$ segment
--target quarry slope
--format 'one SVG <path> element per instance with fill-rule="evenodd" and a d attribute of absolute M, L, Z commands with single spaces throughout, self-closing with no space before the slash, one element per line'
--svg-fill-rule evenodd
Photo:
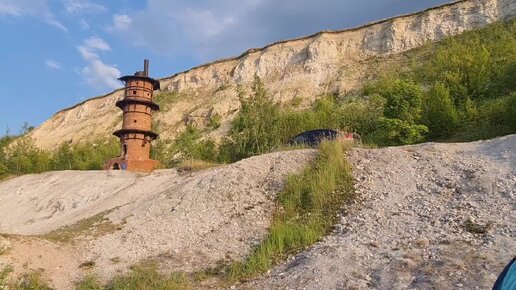
<path fill-rule="evenodd" d="M 10 264 L 14 266 L 15 273 L 26 272 L 32 269 L 44 269 L 43 273 L 57 289 L 71 289 L 74 282 L 89 270 L 80 265 L 93 264 L 93 270 L 104 279 L 108 279 L 118 272 L 142 261 L 156 261 L 168 270 L 192 271 L 215 265 L 219 260 L 243 258 L 249 252 L 251 247 L 265 237 L 274 207 L 273 197 L 282 187 L 286 175 L 295 173 L 308 164 L 315 155 L 315 149 L 274 153 L 250 158 L 233 164 L 194 173 L 179 173 L 174 169 L 157 171 L 145 175 L 120 171 L 92 171 L 88 172 L 66 171 L 24 176 L 0 183 L 0 231 L 5 237 L 0 237 L 0 247 L 4 244 L 11 248 L 7 255 L 0 255 L 0 268 Z M 63 234 L 71 238 L 63 240 Z"/>
<path fill-rule="evenodd" d="M 220 116 L 222 125 L 209 136 L 216 139 L 225 134 L 232 119 L 241 106 L 236 92 L 238 84 L 247 90 L 255 75 L 259 76 L 276 101 L 287 102 L 296 98 L 306 105 L 324 93 L 338 93 L 342 95 L 353 89 L 374 72 L 378 58 L 395 55 L 420 46 L 427 42 L 432 42 L 498 21 L 516 16 L 516 0 L 466 0 L 438 7 L 409 15 L 392 18 L 352 29 L 337 31 L 326 31 L 307 37 L 275 43 L 259 49 L 252 49 L 237 57 L 213 62 L 160 80 L 162 90 L 179 94 L 171 97 L 154 118 L 163 139 L 172 137 L 189 123 L 203 128 L 213 116 Z M 73 143 L 108 137 L 121 124 L 121 111 L 115 107 L 115 102 L 122 97 L 122 89 L 109 94 L 91 99 L 59 112 L 30 133 L 38 147 L 45 149 L 54 149 L 58 144 L 69 141 Z"/>
<path fill-rule="evenodd" d="M 291 258 L 285 263 L 273 269 L 269 275 L 258 280 L 241 286 L 242 289 L 491 289 L 498 275 L 516 253 L 516 134 L 492 140 L 457 144 L 444 144 L 428 143 L 418 145 L 369 150 L 357 149 L 350 151 L 349 157 L 354 169 L 355 187 L 359 197 L 353 204 L 344 208 L 339 222 L 332 233 L 307 251 Z"/>

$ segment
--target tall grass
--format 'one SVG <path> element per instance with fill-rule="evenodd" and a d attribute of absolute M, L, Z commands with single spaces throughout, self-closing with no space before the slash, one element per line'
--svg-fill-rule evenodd
<path fill-rule="evenodd" d="M 231 265 L 228 276 L 231 281 L 250 278 L 266 271 L 274 264 L 288 256 L 313 244 L 332 228 L 337 218 L 337 212 L 346 199 L 350 198 L 353 193 L 353 187 L 350 167 L 345 158 L 345 144 L 333 141 L 335 142 L 323 142 L 320 147 L 319 154 L 314 164 L 304 170 L 301 174 L 288 177 L 285 190 L 278 197 L 278 204 L 268 236 L 252 253 L 246 260 L 235 262 Z"/>

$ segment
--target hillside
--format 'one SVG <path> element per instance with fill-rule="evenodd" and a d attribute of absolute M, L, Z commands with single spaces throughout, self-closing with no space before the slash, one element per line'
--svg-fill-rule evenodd
<path fill-rule="evenodd" d="M 196 271 L 229 259 L 239 259 L 247 255 L 252 247 L 265 236 L 274 207 L 272 199 L 281 188 L 286 174 L 297 172 L 314 157 L 314 150 L 298 150 L 273 153 L 246 159 L 234 164 L 192 173 L 180 173 L 173 169 L 142 175 L 126 172 L 80 172 L 66 171 L 24 176 L 0 183 L 0 210 L 3 214 L 0 243 L 10 248 L 0 256 L 0 268 L 11 263 L 18 274 L 35 269 L 42 269 L 43 276 L 57 289 L 70 289 L 72 282 L 92 271 L 107 279 L 130 266 L 146 260 L 157 261 L 166 271 Z M 516 218 L 512 207 L 516 196 L 516 134 L 492 140 L 451 144 L 426 143 L 417 145 L 376 149 L 352 149 L 348 154 L 358 195 L 352 204 L 345 206 L 332 233 L 307 251 L 290 258 L 262 278 L 237 286 L 243 289 L 307 288 L 312 289 L 349 288 L 363 289 L 450 288 L 487 289 L 516 250 L 514 226 Z"/>
<path fill-rule="evenodd" d="M 499 20 L 506 20 L 516 15 L 516 3 L 511 0 L 467 0 L 450 4 L 413 14 L 385 20 L 352 29 L 337 31 L 327 31 L 303 38 L 279 42 L 260 49 L 251 49 L 238 57 L 214 62 L 160 80 L 163 92 L 167 92 L 162 101 L 165 105 L 155 119 L 164 138 L 172 137 L 189 123 L 203 128 L 213 116 L 220 116 L 222 126 L 209 134 L 216 139 L 223 135 L 240 106 L 237 95 L 237 84 L 248 89 L 255 75 L 259 76 L 276 101 L 287 102 L 295 98 L 307 104 L 322 94 L 331 93 L 346 94 L 375 72 L 373 64 L 381 57 L 392 56 L 420 46 L 425 43 L 438 41 L 446 37 L 484 26 Z M 88 100 L 71 108 L 62 110 L 30 133 L 38 147 L 46 150 L 55 148 L 58 144 L 69 141 L 74 143 L 93 140 L 98 137 L 108 137 L 120 124 L 121 112 L 113 105 L 122 95 L 122 91 L 118 91 Z"/>

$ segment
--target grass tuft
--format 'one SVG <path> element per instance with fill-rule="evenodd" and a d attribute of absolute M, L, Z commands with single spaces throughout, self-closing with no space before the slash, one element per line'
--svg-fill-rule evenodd
<path fill-rule="evenodd" d="M 48 285 L 42 278 L 41 273 L 36 271 L 32 271 L 34 272 L 27 273 L 23 275 L 9 285 L 6 289 L 19 290 L 53 290 Z"/>
<path fill-rule="evenodd" d="M 117 208 L 115 208 L 102 212 L 91 217 L 86 219 L 81 220 L 74 224 L 60 228 L 46 234 L 43 234 L 41 237 L 51 241 L 58 242 L 73 242 L 74 239 L 80 236 L 88 236 L 96 238 L 100 236 L 112 233 L 117 230 L 121 229 L 122 225 L 125 221 L 118 225 L 114 224 L 107 218 L 105 216 Z"/>
<path fill-rule="evenodd" d="M 76 288 L 76 290 L 103 290 L 104 288 L 96 275 L 92 273 L 86 275 L 83 279 L 75 284 Z"/>
<path fill-rule="evenodd" d="M 0 271 L 0 289 L 8 289 L 9 277 L 9 275 L 13 270 L 12 266 L 4 266 Z"/>
<path fill-rule="evenodd" d="M 129 274 L 115 277 L 112 281 L 106 288 L 112 290 L 155 290 L 165 290 L 186 289 L 190 288 L 190 281 L 185 273 L 174 273 L 167 275 L 160 274 L 156 264 L 150 264 L 148 265 L 142 265 L 134 266 Z"/>

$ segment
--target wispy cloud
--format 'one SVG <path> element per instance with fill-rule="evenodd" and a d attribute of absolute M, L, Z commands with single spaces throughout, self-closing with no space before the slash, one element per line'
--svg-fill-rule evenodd
<path fill-rule="evenodd" d="M 203 61 L 210 59 L 237 55 L 249 48 L 260 47 L 275 41 L 308 35 L 322 30 L 339 29 L 360 25 L 371 21 L 414 11 L 442 3 L 449 0 L 427 0 L 423 1 L 389 0 L 380 1 L 374 0 L 287 0 L 283 1 L 263 0 L 224 0 L 210 1 L 206 0 L 190 1 L 149 0 L 143 10 L 113 16 L 113 21 L 107 30 L 130 44 L 147 47 L 155 53 L 169 57 L 194 56 Z"/>
<path fill-rule="evenodd" d="M 109 31 L 118 32 L 127 30 L 130 26 L 132 22 L 132 21 L 131 17 L 126 14 L 117 14 L 113 15 L 113 24 L 106 29 Z"/>
<path fill-rule="evenodd" d="M 56 60 L 52 59 L 48 59 L 46 60 L 45 60 L 44 64 L 48 67 L 54 69 L 61 69 L 62 67 Z"/>
<path fill-rule="evenodd" d="M 113 65 L 105 64 L 97 53 L 99 51 L 110 51 L 111 49 L 109 45 L 101 38 L 94 36 L 84 40 L 82 45 L 77 46 L 77 48 L 82 57 L 88 64 L 86 66 L 79 70 L 79 72 L 90 86 L 97 90 L 112 89 L 120 88 L 121 84 L 118 79 L 121 75 L 120 71 Z"/>
<path fill-rule="evenodd" d="M 81 30 L 86 30 L 90 29 L 90 24 L 89 26 L 88 22 L 83 19 L 82 18 L 79 22 Z"/>
<path fill-rule="evenodd" d="M 16 17 L 20 17 L 25 16 L 32 17 L 40 19 L 44 21 L 48 24 L 64 31 L 69 31 L 61 22 L 57 20 L 56 16 L 51 12 L 48 6 L 47 0 L 0 0 L 0 15 L 6 15 Z"/>
<path fill-rule="evenodd" d="M 100 4 L 91 1 L 85 0 L 64 0 L 64 2 L 63 3 L 66 11 L 71 14 L 94 13 L 99 13 L 106 12 L 107 8 L 104 6 Z"/>
<path fill-rule="evenodd" d="M 5 14 L 15 16 L 20 16 L 22 15 L 22 11 L 21 7 L 17 6 L 15 2 L 16 1 L 2 1 L 4 0 L 0 1 L 0 14 Z"/>
<path fill-rule="evenodd" d="M 111 49 L 109 45 L 102 39 L 96 36 L 94 36 L 84 40 L 84 46 L 90 50 L 93 50 L 110 51 Z"/>

